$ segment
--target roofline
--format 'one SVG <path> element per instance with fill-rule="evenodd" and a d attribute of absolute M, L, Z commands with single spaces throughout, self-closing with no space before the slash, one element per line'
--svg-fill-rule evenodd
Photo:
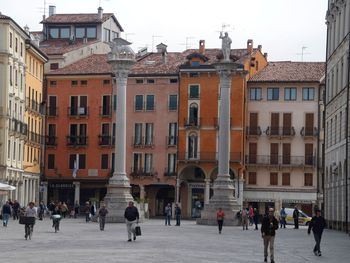
<path fill-rule="evenodd" d="M 47 73 L 44 75 L 49 76 L 88 76 L 99 75 L 97 76 L 104 75 L 113 75 L 113 73 L 112 72 L 98 73 L 60 73 L 54 74 L 54 72 L 50 72 L 52 73 Z"/>
<path fill-rule="evenodd" d="M 24 29 L 16 23 L 17 22 L 10 17 L 5 15 L 2 16 L 6 16 L 5 17 L 1 17 L 0 15 L 0 20 L 9 20 L 9 21 L 14 23 L 16 27 L 17 26 L 20 30 L 21 31 L 22 31 L 27 38 L 30 39 L 30 37 Z"/>
<path fill-rule="evenodd" d="M 284 81 L 276 81 L 278 80 L 274 81 L 272 80 L 267 81 L 261 80 L 248 80 L 248 84 L 251 83 L 262 83 L 266 84 L 271 83 L 316 83 L 320 84 L 321 83 L 320 80 L 312 80 L 296 81 L 298 80 L 290 81 L 292 80 Z"/>
<path fill-rule="evenodd" d="M 37 55 L 37 56 L 41 57 L 41 58 L 45 64 L 49 59 L 48 56 L 41 50 L 36 46 L 29 40 L 26 40 L 26 44 L 29 49 L 33 49 L 33 50 Z"/>

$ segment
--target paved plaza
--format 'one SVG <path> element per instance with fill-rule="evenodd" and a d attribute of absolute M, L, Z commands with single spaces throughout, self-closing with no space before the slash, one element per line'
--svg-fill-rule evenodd
<path fill-rule="evenodd" d="M 126 226 L 122 224 L 107 224 L 104 231 L 100 231 L 98 224 L 93 222 L 85 223 L 83 218 L 62 220 L 60 233 L 54 233 L 51 222 L 48 218 L 43 221 L 37 221 L 32 240 L 24 240 L 24 225 L 18 225 L 18 221 L 10 221 L 8 227 L 0 227 L 0 254 L 1 262 L 67 262 L 71 263 L 78 262 L 125 262 L 129 263 L 138 262 L 255 262 L 263 262 L 263 249 L 260 231 L 254 231 L 252 227 L 247 231 L 242 231 L 241 227 L 223 227 L 223 234 L 219 235 L 216 226 L 196 225 L 194 221 L 183 221 L 181 226 L 165 226 L 163 220 L 148 220 L 141 224 L 142 236 L 137 238 L 136 242 L 127 242 Z M 275 244 L 275 262 L 289 262 L 293 263 L 304 262 L 349 262 L 350 254 L 350 237 L 343 233 L 326 229 L 323 237 L 321 248 L 323 253 L 322 257 L 313 256 L 312 249 L 314 244 L 313 235 L 308 236 L 306 227 L 294 231 L 291 225 L 286 229 L 278 229 Z"/>

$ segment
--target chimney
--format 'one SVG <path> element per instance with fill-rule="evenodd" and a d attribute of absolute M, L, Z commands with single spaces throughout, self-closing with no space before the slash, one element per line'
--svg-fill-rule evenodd
<path fill-rule="evenodd" d="M 165 52 L 166 54 L 167 50 L 167 45 L 166 45 L 162 43 L 158 44 L 156 47 L 157 49 L 157 53 L 164 53 Z"/>
<path fill-rule="evenodd" d="M 102 20 L 103 16 L 103 11 L 102 7 L 99 7 L 98 10 L 98 19 L 101 20 Z"/>
<path fill-rule="evenodd" d="M 265 59 L 267 59 L 268 55 L 269 54 L 265 52 L 264 55 Z"/>
<path fill-rule="evenodd" d="M 262 45 L 258 45 L 258 49 L 261 53 L 262 49 Z"/>
<path fill-rule="evenodd" d="M 247 44 L 247 50 L 249 54 L 251 54 L 253 50 L 253 40 L 252 39 L 248 39 Z"/>
<path fill-rule="evenodd" d="M 56 6 L 50 5 L 49 8 L 49 17 L 56 14 Z"/>
<path fill-rule="evenodd" d="M 204 54 L 205 50 L 205 40 L 200 40 L 199 43 L 199 53 Z"/>

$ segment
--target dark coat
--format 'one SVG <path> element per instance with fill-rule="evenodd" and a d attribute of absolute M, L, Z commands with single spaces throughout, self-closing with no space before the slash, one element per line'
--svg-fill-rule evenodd
<path fill-rule="evenodd" d="M 134 206 L 130 207 L 128 206 L 125 210 L 124 217 L 129 221 L 133 221 L 137 219 L 138 221 L 139 217 L 139 214 L 138 209 Z"/>
<path fill-rule="evenodd" d="M 8 204 L 4 204 L 2 208 L 2 214 L 10 214 L 11 216 L 11 206 Z"/>
<path fill-rule="evenodd" d="M 265 215 L 262 221 L 261 232 L 262 233 L 267 236 L 275 236 L 275 231 L 279 228 L 277 219 L 273 216 L 272 217 L 266 216 Z"/>
<path fill-rule="evenodd" d="M 293 217 L 294 219 L 298 219 L 299 217 L 299 211 L 296 209 L 294 209 L 293 213 Z"/>
<path fill-rule="evenodd" d="M 308 232 L 309 234 L 312 228 L 313 233 L 321 235 L 323 231 L 326 226 L 326 222 L 324 218 L 322 216 L 316 217 L 318 216 L 314 216 L 310 222 L 308 229 Z"/>

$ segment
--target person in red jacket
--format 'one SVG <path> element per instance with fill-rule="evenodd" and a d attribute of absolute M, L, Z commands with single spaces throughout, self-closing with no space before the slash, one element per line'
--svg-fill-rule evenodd
<path fill-rule="evenodd" d="M 217 220 L 218 224 L 219 234 L 221 234 L 223 223 L 225 215 L 224 212 L 221 207 L 220 207 L 218 211 L 217 212 Z"/>

